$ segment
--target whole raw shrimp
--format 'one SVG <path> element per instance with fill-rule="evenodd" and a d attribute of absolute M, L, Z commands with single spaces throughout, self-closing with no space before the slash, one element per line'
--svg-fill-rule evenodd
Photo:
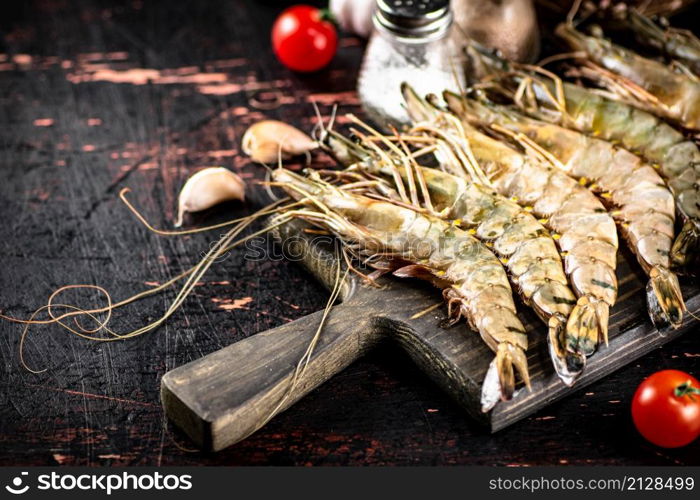
<path fill-rule="evenodd" d="M 528 345 L 528 338 L 524 327 L 517 316 L 509 281 L 501 262 L 488 248 L 468 233 L 443 220 L 392 203 L 346 192 L 316 178 L 304 177 L 284 169 L 275 169 L 272 174 L 273 184 L 281 187 L 294 199 L 305 202 L 308 208 L 282 212 L 276 218 L 299 218 L 313 222 L 336 234 L 345 243 L 357 248 L 364 256 L 385 256 L 384 265 L 395 269 L 394 274 L 407 277 L 416 277 L 430 281 L 442 289 L 453 322 L 464 316 L 470 325 L 496 354 L 490 365 L 482 387 L 482 409 L 487 412 L 500 400 L 511 399 L 515 389 L 515 370 L 528 388 L 530 384 L 525 351 Z"/>
<path fill-rule="evenodd" d="M 516 139 L 527 145 L 529 140 L 535 144 L 527 148 L 535 154 L 552 154 L 556 165 L 598 194 L 611 209 L 621 231 L 641 266 L 650 278 L 647 288 L 648 311 L 654 324 L 660 329 L 670 326 L 677 329 L 681 325 L 685 308 L 677 277 L 671 270 L 670 252 L 674 236 L 675 209 L 673 196 L 655 169 L 633 154 L 610 143 L 558 125 L 526 117 L 512 108 L 446 92 L 445 98 L 452 111 L 477 123 L 490 125 L 501 131 L 510 131 Z"/>
<path fill-rule="evenodd" d="M 700 131 L 700 81 L 696 77 L 674 71 L 666 64 L 641 56 L 633 51 L 612 43 L 601 36 L 589 36 L 580 32 L 570 23 L 561 23 L 556 30 L 556 34 L 563 38 L 573 50 L 584 53 L 594 64 L 589 67 L 590 72 L 582 71 L 584 75 L 591 76 L 609 89 L 613 93 L 660 116 L 675 121 L 688 130 Z"/>

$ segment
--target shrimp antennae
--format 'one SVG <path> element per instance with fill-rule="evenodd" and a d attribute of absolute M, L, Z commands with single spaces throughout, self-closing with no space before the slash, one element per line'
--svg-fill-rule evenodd
<path fill-rule="evenodd" d="M 582 0 L 575 0 L 575 1 L 572 6 L 567 15 L 566 19 L 566 23 L 570 25 L 571 25 L 575 24 L 573 22 L 576 15 L 579 10 L 582 3 Z"/>
<path fill-rule="evenodd" d="M 282 201 L 278 201 L 242 219 L 219 240 L 212 247 L 197 264 L 166 282 L 153 288 L 136 294 L 117 303 L 113 303 L 109 294 L 104 288 L 94 285 L 70 285 L 60 288 L 52 293 L 47 304 L 39 308 L 26 320 L 0 315 L 0 318 L 25 325 L 20 338 L 20 361 L 27 370 L 36 373 L 42 372 L 30 367 L 25 360 L 24 349 L 31 325 L 56 323 L 70 332 L 86 339 L 100 342 L 122 340 L 141 335 L 157 328 L 176 311 L 192 290 L 203 275 L 220 256 L 247 241 L 281 225 L 273 224 L 240 239 L 236 239 L 241 232 L 263 215 L 267 215 L 274 212 L 273 207 L 278 211 L 288 207 L 279 207 Z M 157 319 L 141 327 L 126 333 L 118 333 L 107 326 L 113 310 L 161 291 L 188 276 L 188 278 L 164 314 Z M 102 292 L 107 298 L 108 305 L 100 308 L 86 309 L 69 304 L 55 303 L 54 298 L 60 293 L 69 289 L 83 289 L 91 288 Z M 78 316 L 87 316 L 98 325 L 94 328 L 86 328 L 77 321 Z M 36 320 L 35 318 L 42 310 L 47 310 L 51 319 L 47 320 Z M 63 322 L 68 317 L 73 317 L 78 330 Z M 139 220 L 148 227 L 152 228 L 132 205 L 131 210 L 140 216 Z M 107 312 L 107 317 L 100 321 L 94 314 Z M 61 308 L 69 311 L 60 315 L 56 315 L 54 308 Z M 103 337 L 93 335 L 103 330 L 109 336 Z"/>
<path fill-rule="evenodd" d="M 405 156 L 399 147 L 398 147 L 369 125 L 352 114 L 348 114 L 348 118 L 354 123 L 365 129 L 376 137 L 380 138 L 389 149 L 395 153 L 401 160 L 405 170 L 408 183 L 411 204 L 418 205 L 416 185 L 409 159 L 406 155 Z M 387 161 L 391 163 L 391 161 L 387 156 Z"/>

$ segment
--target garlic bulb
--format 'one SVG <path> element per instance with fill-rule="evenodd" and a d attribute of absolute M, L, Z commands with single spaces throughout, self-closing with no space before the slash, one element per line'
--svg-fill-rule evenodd
<path fill-rule="evenodd" d="M 373 27 L 372 18 L 376 4 L 376 0 L 330 0 L 330 7 L 331 12 L 344 31 L 366 38 L 371 34 Z"/>
<path fill-rule="evenodd" d="M 178 216 L 174 227 L 178 227 L 182 225 L 184 213 L 204 210 L 222 202 L 232 200 L 245 200 L 245 183 L 237 174 L 223 167 L 208 167 L 197 172 L 186 181 L 180 193 L 178 203 Z"/>
<path fill-rule="evenodd" d="M 299 155 L 304 154 L 317 147 L 317 143 L 310 137 L 293 126 L 277 120 L 264 120 L 251 125 L 242 138 L 242 150 L 251 157 L 254 161 L 262 163 L 276 163 L 280 157 L 284 160 Z"/>

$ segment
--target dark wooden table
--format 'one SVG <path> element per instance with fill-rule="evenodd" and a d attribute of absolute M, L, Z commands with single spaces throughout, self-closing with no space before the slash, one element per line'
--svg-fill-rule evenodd
<path fill-rule="evenodd" d="M 146 231 L 116 198 L 121 187 L 132 187 L 131 198 L 155 225 L 167 228 L 174 219 L 177 190 L 195 168 L 223 164 L 249 179 L 263 174 L 240 153 L 240 139 L 247 126 L 266 115 L 310 129 L 313 98 L 327 117 L 334 101 L 342 104 L 341 111 L 359 112 L 354 83 L 364 44 L 359 39 L 344 35 L 332 66 L 316 75 L 293 75 L 274 60 L 268 39 L 270 24 L 279 6 L 251 1 L 125 1 L 40 0 L 17 3 L 0 20 L 0 306 L 4 313 L 26 318 L 56 287 L 73 283 L 103 284 L 117 300 L 165 280 L 194 263 L 219 234 L 161 238 Z M 180 310 L 158 330 L 128 341 L 95 344 L 55 327 L 33 327 L 26 348 L 27 363 L 45 373 L 30 374 L 18 362 L 20 326 L 0 321 L 0 465 L 72 465 L 257 464 L 295 465 L 416 464 L 700 464 L 700 442 L 679 450 L 662 450 L 645 443 L 636 433 L 629 418 L 630 397 L 642 378 L 658 369 L 675 368 L 697 374 L 698 340 L 692 333 L 497 435 L 484 434 L 396 349 L 381 348 L 343 372 L 246 441 L 216 455 L 190 451 L 187 439 L 164 423 L 158 395 L 160 377 L 166 371 L 250 335 L 322 308 L 328 294 L 298 267 L 283 260 L 249 261 L 241 248 L 213 267 Z M 167 293 L 136 304 L 116 314 L 113 327 L 128 332 L 161 315 L 174 294 Z M 207 224 L 246 214 L 264 200 L 254 192 L 246 206 L 229 204 L 189 219 L 191 224 Z M 82 304 L 94 304 L 95 297 L 82 294 Z"/>

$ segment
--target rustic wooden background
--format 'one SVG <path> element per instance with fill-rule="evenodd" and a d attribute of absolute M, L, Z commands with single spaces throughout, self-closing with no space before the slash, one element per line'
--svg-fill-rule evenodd
<path fill-rule="evenodd" d="M 357 38 L 342 36 L 338 55 L 329 68 L 315 75 L 294 75 L 274 60 L 268 39 L 271 22 L 280 7 L 276 2 L 36 0 L 5 5 L 0 21 L 0 303 L 1 312 L 26 318 L 57 286 L 73 283 L 104 284 L 117 300 L 165 280 L 196 261 L 218 234 L 166 238 L 147 233 L 116 198 L 121 187 L 132 187 L 131 198 L 155 225 L 166 228 L 174 220 L 176 195 L 184 179 L 199 167 L 223 164 L 251 180 L 262 172 L 240 154 L 240 138 L 248 125 L 266 115 L 310 129 L 313 98 L 327 117 L 333 102 L 340 102 L 342 111 L 360 112 L 353 87 L 364 44 Z M 659 369 L 674 368 L 697 374 L 698 341 L 693 332 L 493 437 L 478 428 L 398 350 L 382 348 L 347 369 L 252 437 L 221 453 L 206 455 L 190 449 L 187 439 L 164 423 L 158 395 L 160 377 L 166 371 L 243 338 L 322 308 L 328 294 L 296 265 L 278 259 L 249 262 L 241 248 L 216 265 L 184 305 L 162 328 L 126 342 L 96 343 L 77 338 L 54 326 L 31 329 L 26 360 L 45 373 L 31 374 L 18 363 L 19 326 L 0 321 L 0 465 L 79 465 L 252 464 L 256 465 L 455 464 L 700 464 L 700 441 L 680 450 L 663 450 L 647 444 L 636 433 L 629 418 L 629 400 L 641 378 Z M 161 315 L 173 294 L 163 294 L 116 314 L 114 328 L 125 332 Z M 264 198 L 254 193 L 247 205 L 229 204 L 189 219 L 191 224 L 207 224 L 247 213 Z M 93 304 L 95 297 L 84 294 L 74 298 Z"/>

